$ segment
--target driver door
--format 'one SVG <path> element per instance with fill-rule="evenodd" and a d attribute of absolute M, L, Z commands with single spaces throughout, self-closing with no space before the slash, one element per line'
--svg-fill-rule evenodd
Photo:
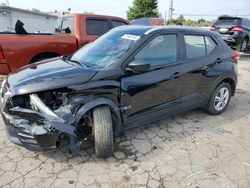
<path fill-rule="evenodd" d="M 131 71 L 126 73 L 121 79 L 121 104 L 124 110 L 123 114 L 123 121 L 124 125 L 131 126 L 142 124 L 151 121 L 156 121 L 159 117 L 163 117 L 169 114 L 180 110 L 182 91 L 182 68 L 181 64 L 178 64 L 178 35 L 174 33 L 172 34 L 163 34 L 155 36 L 149 40 L 149 42 L 144 46 L 141 49 L 133 58 L 133 60 L 141 60 L 150 63 L 150 69 L 145 72 L 136 72 Z"/>

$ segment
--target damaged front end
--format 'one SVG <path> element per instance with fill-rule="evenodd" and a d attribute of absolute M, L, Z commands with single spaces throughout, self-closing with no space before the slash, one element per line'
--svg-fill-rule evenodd
<path fill-rule="evenodd" d="M 78 105 L 74 105 L 74 99 L 70 103 L 68 98 L 66 99 L 67 93 L 63 93 L 64 91 L 60 90 L 48 91 L 22 95 L 13 96 L 4 82 L 0 94 L 1 100 L 1 113 L 6 126 L 6 131 L 8 136 L 11 141 L 19 145 L 21 145 L 30 150 L 43 151 L 54 149 L 59 146 L 62 135 L 67 135 L 69 138 L 71 152 L 77 154 L 78 150 L 76 146 L 77 135 L 75 127 L 74 111 L 80 103 L 78 100 Z"/>

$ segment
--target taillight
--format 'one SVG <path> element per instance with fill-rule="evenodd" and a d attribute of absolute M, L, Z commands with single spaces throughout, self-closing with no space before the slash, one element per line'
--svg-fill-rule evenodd
<path fill-rule="evenodd" d="M 5 59 L 5 58 L 2 48 L 0 46 L 0 59 Z"/>
<path fill-rule="evenodd" d="M 3 50 L 0 45 L 0 59 L 5 59 L 3 52 Z"/>
<path fill-rule="evenodd" d="M 240 57 L 237 51 L 234 51 L 232 54 L 232 58 L 237 65 L 239 58 L 240 60 Z"/>
<path fill-rule="evenodd" d="M 215 31 L 216 29 L 216 27 L 215 26 L 211 26 L 209 29 L 212 31 Z"/>
<path fill-rule="evenodd" d="M 243 32 L 243 29 L 240 27 L 235 27 L 230 31 L 237 32 Z"/>

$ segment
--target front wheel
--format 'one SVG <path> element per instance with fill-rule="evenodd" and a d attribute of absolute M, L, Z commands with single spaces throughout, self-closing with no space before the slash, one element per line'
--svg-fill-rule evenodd
<path fill-rule="evenodd" d="M 94 126 L 95 147 L 95 149 L 96 157 L 103 158 L 105 158 L 111 156 L 113 153 L 113 133 L 112 118 L 110 108 L 107 106 L 99 106 L 101 107 L 96 107 L 93 112 Z"/>
<path fill-rule="evenodd" d="M 222 82 L 214 91 L 209 101 L 209 102 L 206 107 L 206 111 L 211 114 L 214 115 L 218 115 L 224 112 L 226 109 L 230 101 L 231 97 L 231 87 L 228 83 L 224 82 Z"/>

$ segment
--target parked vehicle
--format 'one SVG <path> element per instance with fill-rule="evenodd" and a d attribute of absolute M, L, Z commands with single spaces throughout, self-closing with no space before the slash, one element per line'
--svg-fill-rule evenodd
<path fill-rule="evenodd" d="M 161 18 L 138 18 L 140 19 L 135 19 L 130 22 L 134 25 L 138 25 L 151 26 L 163 26 L 165 22 L 165 20 Z"/>
<path fill-rule="evenodd" d="M 77 153 L 78 149 L 73 143 L 90 139 L 95 140 L 95 151 L 97 157 L 107 157 L 113 154 L 113 134 L 117 135 L 123 130 L 168 117 L 173 114 L 196 108 L 205 108 L 208 113 L 215 115 L 220 114 L 226 110 L 232 96 L 234 96 L 237 82 L 237 69 L 238 53 L 229 48 L 218 33 L 203 29 L 183 27 L 162 27 L 124 26 L 112 30 L 95 41 L 81 49 L 71 56 L 57 58 L 29 65 L 8 76 L 3 83 L 1 90 L 1 112 L 5 123 L 8 136 L 11 141 L 33 150 L 45 150 L 55 148 L 59 146 L 62 135 L 68 135 L 70 139 L 71 152 Z"/>
<path fill-rule="evenodd" d="M 56 28 L 57 34 L 41 33 L 31 33 L 29 34 L 24 30 L 22 22 L 20 20 L 17 22 L 16 29 L 17 33 L 15 34 L 5 33 L 7 34 L 1 33 L 0 36 L 0 75 L 6 75 L 13 71 L 14 71 L 23 66 L 32 63 L 45 59 L 56 57 L 62 55 L 68 55 L 74 52 L 81 47 L 93 41 L 101 35 L 105 33 L 111 29 L 118 26 L 130 24 L 128 21 L 121 18 L 101 15 L 87 14 L 74 14 L 72 15 L 67 15 L 63 17 L 58 19 L 58 27 Z"/>
<path fill-rule="evenodd" d="M 250 20 L 246 18 L 224 16 L 223 16 L 218 18 L 214 25 L 210 27 L 210 30 L 214 31 L 218 31 L 222 36 L 222 37 L 226 42 L 228 45 L 240 52 L 244 52 L 250 49 Z"/>

